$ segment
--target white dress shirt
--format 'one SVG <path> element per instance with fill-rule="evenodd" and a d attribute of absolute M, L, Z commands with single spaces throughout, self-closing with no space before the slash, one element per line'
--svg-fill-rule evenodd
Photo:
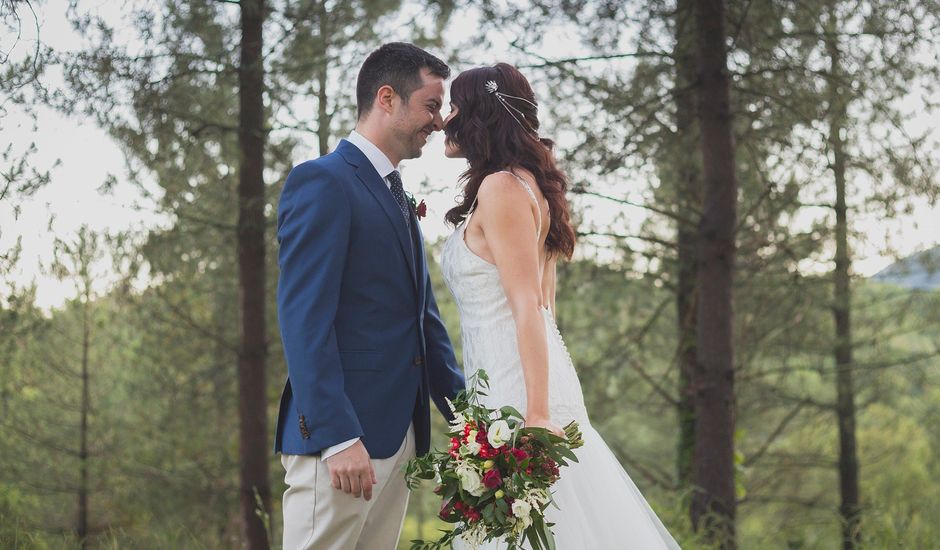
<path fill-rule="evenodd" d="M 396 169 L 388 158 L 379 148 L 366 138 L 354 130 L 353 130 L 346 140 L 354 145 L 361 150 L 385 182 L 389 189 L 391 184 L 387 178 L 390 173 Z"/>
<path fill-rule="evenodd" d="M 345 139 L 361 150 L 385 182 L 389 190 L 391 184 L 388 179 L 388 175 L 395 169 L 388 157 L 375 145 L 366 138 L 354 130 Z M 354 444 L 361 439 L 357 437 L 326 448 L 321 451 L 321 460 L 325 460 L 334 455 L 354 445 Z"/>

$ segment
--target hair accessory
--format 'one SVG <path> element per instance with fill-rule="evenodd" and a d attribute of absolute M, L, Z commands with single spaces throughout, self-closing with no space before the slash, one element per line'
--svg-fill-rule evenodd
<path fill-rule="evenodd" d="M 528 104 L 537 109 L 536 104 L 524 98 L 516 96 L 509 95 L 498 91 L 498 84 L 493 80 L 485 81 L 484 88 L 487 93 L 492 94 L 497 98 L 511 116 L 525 129 L 529 131 L 538 137 L 538 133 L 522 121 L 514 112 L 524 119 L 525 115 L 518 109 L 509 104 L 507 98 L 520 100 Z"/>

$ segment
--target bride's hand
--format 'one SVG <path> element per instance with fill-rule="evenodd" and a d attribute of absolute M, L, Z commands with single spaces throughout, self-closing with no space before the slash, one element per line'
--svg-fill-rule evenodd
<path fill-rule="evenodd" d="M 563 429 L 552 423 L 550 419 L 546 417 L 536 416 L 527 416 L 524 423 L 525 427 L 533 427 L 544 428 L 550 431 L 556 435 L 563 438 L 566 437 Z"/>

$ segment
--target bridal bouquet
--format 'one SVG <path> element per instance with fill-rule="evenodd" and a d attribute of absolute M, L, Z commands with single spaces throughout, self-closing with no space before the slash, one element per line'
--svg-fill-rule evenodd
<path fill-rule="evenodd" d="M 473 548 L 487 541 L 505 539 L 510 550 L 517 549 L 527 540 L 533 550 L 555 549 L 550 523 L 545 520 L 544 512 L 552 500 L 550 488 L 560 478 L 560 468 L 577 459 L 572 451 L 583 444 L 577 422 L 572 422 L 564 428 L 566 437 L 560 437 L 545 428 L 524 427 L 524 417 L 518 410 L 508 406 L 496 410 L 480 405 L 479 398 L 489 386 L 485 371 L 478 371 L 469 382 L 469 389 L 461 392 L 450 405 L 455 418 L 450 427 L 450 448 L 446 451 L 435 451 L 423 457 L 411 460 L 407 466 L 406 479 L 410 489 L 415 489 L 421 479 L 435 479 L 438 483 L 434 490 L 443 500 L 439 515 L 443 521 L 457 525 L 453 530 L 447 531 L 436 541 L 413 540 L 411 550 L 436 550 L 448 547 L 458 537 Z"/>

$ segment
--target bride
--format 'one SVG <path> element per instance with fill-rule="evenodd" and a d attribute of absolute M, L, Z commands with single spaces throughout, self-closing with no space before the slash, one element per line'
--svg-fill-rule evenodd
<path fill-rule="evenodd" d="M 464 362 L 467 378 L 482 368 L 490 376 L 489 390 L 482 403 L 492 408 L 510 405 L 524 412 L 526 425 L 543 427 L 562 435 L 561 426 L 576 419 L 583 433 L 584 446 L 577 451 L 579 461 L 566 468 L 554 488 L 554 505 L 546 510 L 559 550 L 674 549 L 679 547 L 589 421 L 577 375 L 555 321 L 555 265 L 560 257 L 571 258 L 575 240 L 565 196 L 567 177 L 555 166 L 552 141 L 538 135 L 539 124 L 533 91 L 524 76 L 508 63 L 463 71 L 451 85 L 451 111 L 445 122 L 445 156 L 467 158 L 469 167 L 460 180 L 464 183 L 462 202 L 447 213 L 446 220 L 458 227 L 443 246 L 442 275 L 456 300 L 461 321 Z M 488 550 L 504 548 L 505 544 L 490 543 Z"/>

